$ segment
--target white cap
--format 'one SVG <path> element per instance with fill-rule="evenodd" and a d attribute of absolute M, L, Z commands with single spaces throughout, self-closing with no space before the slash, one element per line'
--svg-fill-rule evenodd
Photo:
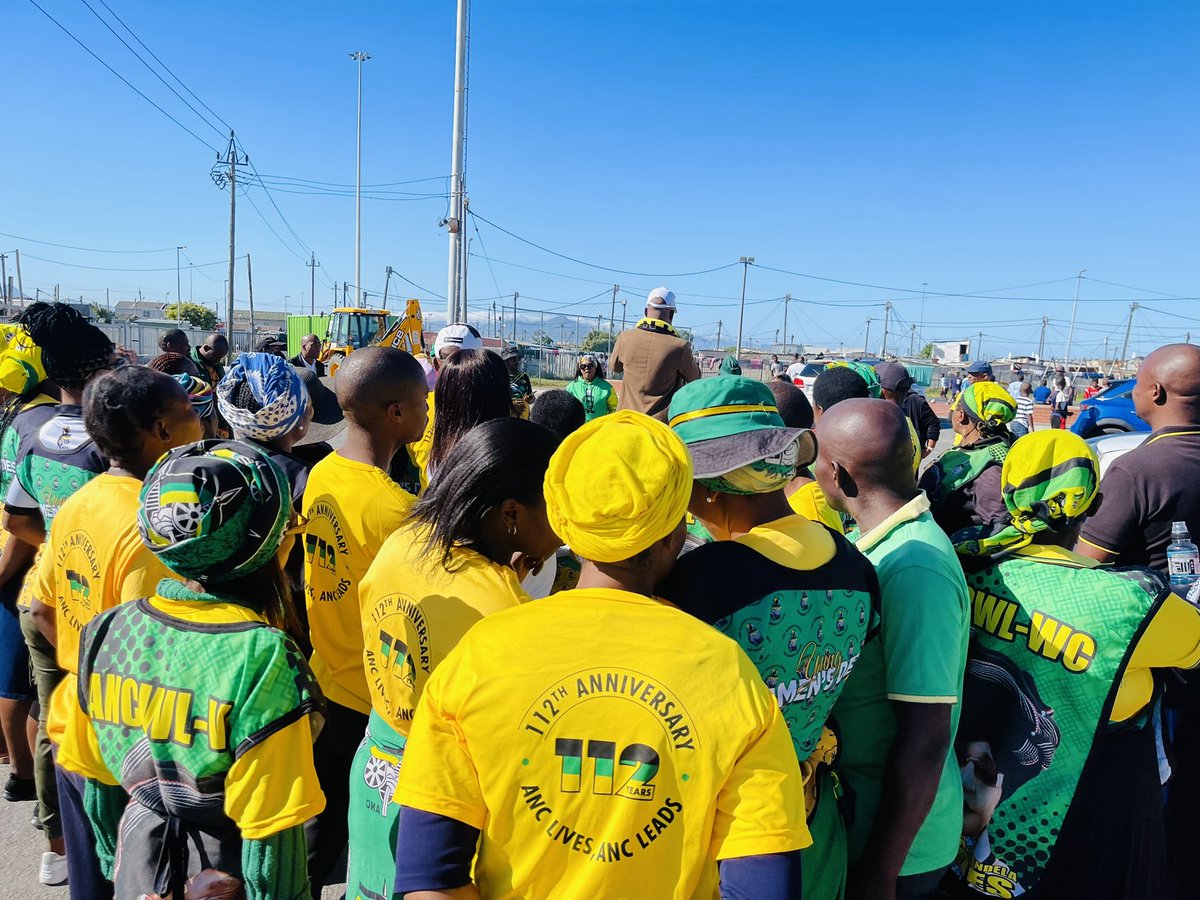
<path fill-rule="evenodd" d="M 647 300 L 647 306 L 656 309 L 676 309 L 674 293 L 664 286 L 656 288 L 649 293 Z"/>
<path fill-rule="evenodd" d="M 478 330 L 466 323 L 452 323 L 443 328 L 437 333 L 433 347 L 433 356 L 439 356 L 442 349 L 448 347 L 473 350 L 483 349 L 483 342 Z"/>

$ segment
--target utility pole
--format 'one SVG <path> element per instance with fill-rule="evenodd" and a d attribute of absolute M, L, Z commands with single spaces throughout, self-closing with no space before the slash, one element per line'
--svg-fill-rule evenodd
<path fill-rule="evenodd" d="M 8 254 L 0 253 L 0 296 L 6 304 L 10 301 L 7 285 L 6 262 Z"/>
<path fill-rule="evenodd" d="M 908 357 L 912 358 L 913 356 L 916 333 L 916 324 L 910 324 L 910 344 Z"/>
<path fill-rule="evenodd" d="M 253 291 L 250 253 L 247 253 L 248 298 L 249 306 L 250 340 L 248 349 L 252 350 L 256 333 L 253 299 Z"/>
<path fill-rule="evenodd" d="M 492 337 L 497 337 L 496 303 L 493 300 L 491 307 L 492 312 L 491 321 L 491 331 Z"/>
<path fill-rule="evenodd" d="M 465 229 L 463 205 L 464 193 L 464 171 L 467 83 L 466 83 L 469 0 L 457 0 L 456 44 L 452 139 L 452 152 L 450 198 L 450 212 L 447 221 L 449 240 L 447 307 L 448 323 L 458 321 L 460 305 L 460 255 L 463 249 L 462 239 Z"/>
<path fill-rule="evenodd" d="M 1038 360 L 1039 364 L 1043 361 L 1044 354 L 1045 337 L 1049 319 L 1048 316 L 1043 316 L 1039 341 Z"/>
<path fill-rule="evenodd" d="M 749 265 L 754 263 L 754 257 L 741 256 L 739 261 L 743 266 L 743 278 L 740 305 L 739 309 L 738 332 L 737 341 L 735 351 L 735 358 L 740 359 L 740 354 L 742 346 L 744 310 L 747 275 Z"/>
<path fill-rule="evenodd" d="M 348 283 L 345 281 L 343 281 L 342 292 L 342 304 L 344 307 L 347 303 Z"/>
<path fill-rule="evenodd" d="M 333 295 L 333 307 L 337 308 L 338 304 L 338 287 L 335 282 L 332 287 Z"/>
<path fill-rule="evenodd" d="M 622 298 L 622 332 L 625 330 L 626 324 L 626 316 L 627 298 Z"/>
<path fill-rule="evenodd" d="M 1085 272 L 1086 268 L 1080 270 L 1077 276 L 1077 286 L 1075 298 L 1072 309 L 1072 316 L 1067 341 L 1065 358 L 1064 362 L 1069 368 L 1071 360 L 1071 353 L 1076 316 L 1080 293 L 1081 282 Z"/>
<path fill-rule="evenodd" d="M 176 247 L 177 300 L 177 324 L 181 324 L 182 298 L 180 284 L 180 251 L 188 249 L 186 245 Z"/>
<path fill-rule="evenodd" d="M 872 317 L 867 317 L 866 322 L 866 332 L 864 340 L 864 355 L 869 353 L 870 339 L 870 334 Z"/>
<path fill-rule="evenodd" d="M 1108 349 L 1109 337 L 1105 335 L 1104 339 L 1104 352 L 1103 361 L 1105 362 L 1107 361 Z"/>
<path fill-rule="evenodd" d="M 218 162 L 228 166 L 228 172 L 215 167 L 212 173 L 213 181 L 221 188 L 228 186 L 230 193 L 230 215 L 228 267 L 226 309 L 227 334 L 231 350 L 235 348 L 234 337 L 235 276 L 235 236 L 237 183 L 236 176 L 238 166 L 249 164 L 248 154 L 238 155 L 234 131 L 231 129 L 229 143 L 224 159 L 218 156 Z"/>
<path fill-rule="evenodd" d="M 357 63 L 357 133 L 356 156 L 356 204 L 355 249 L 355 271 L 356 303 L 362 289 L 361 276 L 361 129 L 362 119 L 361 110 L 362 88 L 362 73 L 363 63 L 371 58 L 369 53 L 357 51 L 349 54 L 350 58 Z"/>
<path fill-rule="evenodd" d="M 310 261 L 304 264 L 310 268 L 310 296 L 311 300 L 310 311 L 310 315 L 315 315 L 315 268 L 320 266 L 319 262 L 315 260 L 315 252 L 313 252 Z"/>
<path fill-rule="evenodd" d="M 610 309 L 610 321 L 608 351 L 610 355 L 613 349 L 615 338 L 614 332 L 615 324 L 615 306 L 617 294 L 619 291 L 619 285 L 614 284 L 611 304 Z"/>
<path fill-rule="evenodd" d="M 390 265 L 386 267 L 385 280 L 385 288 L 383 298 L 382 308 L 386 310 L 387 306 L 390 283 L 390 279 L 393 273 L 392 267 Z"/>
<path fill-rule="evenodd" d="M 723 322 L 719 319 L 718 324 L 715 349 L 720 352 L 721 344 L 721 334 Z"/>
<path fill-rule="evenodd" d="M 784 315 L 783 319 L 784 351 L 785 356 L 790 345 L 788 341 L 787 323 L 788 319 L 788 306 L 792 298 L 790 293 L 786 293 L 784 299 Z"/>
<path fill-rule="evenodd" d="M 982 344 L 983 334 L 981 330 L 978 334 L 978 339 L 976 351 L 978 355 L 977 355 L 976 359 L 983 361 L 984 359 L 982 352 Z"/>
<path fill-rule="evenodd" d="M 14 253 L 16 269 L 19 299 L 23 309 L 25 305 L 25 297 L 23 289 L 23 284 L 21 272 L 20 255 L 18 248 Z"/>
<path fill-rule="evenodd" d="M 881 359 L 886 357 L 887 347 L 889 333 L 890 313 L 893 305 L 889 301 L 885 303 L 885 313 L 883 331 L 883 338 L 879 355 Z"/>
<path fill-rule="evenodd" d="M 1133 302 L 1130 306 L 1130 310 L 1123 342 L 1121 355 L 1121 359 L 1123 363 L 1128 359 L 1127 354 L 1133 319 L 1135 311 L 1139 308 L 1139 303 Z"/>
<path fill-rule="evenodd" d="M 513 337 L 512 342 L 515 346 L 518 342 L 517 321 L 517 301 L 519 296 L 519 292 L 514 292 L 513 299 Z"/>

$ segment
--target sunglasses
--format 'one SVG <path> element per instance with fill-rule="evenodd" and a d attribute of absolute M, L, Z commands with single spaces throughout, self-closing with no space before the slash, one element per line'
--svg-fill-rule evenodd
<path fill-rule="evenodd" d="M 581 364 L 580 367 L 582 369 L 593 369 L 597 367 L 593 364 Z"/>

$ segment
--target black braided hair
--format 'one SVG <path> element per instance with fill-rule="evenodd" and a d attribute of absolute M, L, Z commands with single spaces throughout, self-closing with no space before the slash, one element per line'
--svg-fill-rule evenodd
<path fill-rule="evenodd" d="M 115 348 L 111 340 L 98 328 L 90 323 L 72 306 L 60 303 L 34 303 L 25 310 L 16 321 L 26 329 L 31 340 L 42 349 L 44 365 L 49 378 L 67 390 L 80 391 L 95 373 L 111 365 Z"/>

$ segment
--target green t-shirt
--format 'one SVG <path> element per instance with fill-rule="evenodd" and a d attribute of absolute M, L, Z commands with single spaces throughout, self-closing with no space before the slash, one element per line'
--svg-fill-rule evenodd
<path fill-rule="evenodd" d="M 881 593 L 880 631 L 878 639 L 867 644 L 832 713 L 840 728 L 842 752 L 838 766 L 844 782 L 854 795 L 854 820 L 848 831 L 850 860 L 855 861 L 861 854 L 872 829 L 880 800 L 886 763 L 897 726 L 891 701 L 951 703 L 951 737 L 957 730 L 969 636 L 970 604 L 964 576 L 949 540 L 932 519 L 926 495 L 920 494 L 865 536 L 854 530 L 849 537 L 876 567 Z M 900 874 L 915 875 L 942 868 L 955 859 L 962 827 L 962 791 L 960 774 L 951 746 L 931 810 L 914 840 Z"/>

